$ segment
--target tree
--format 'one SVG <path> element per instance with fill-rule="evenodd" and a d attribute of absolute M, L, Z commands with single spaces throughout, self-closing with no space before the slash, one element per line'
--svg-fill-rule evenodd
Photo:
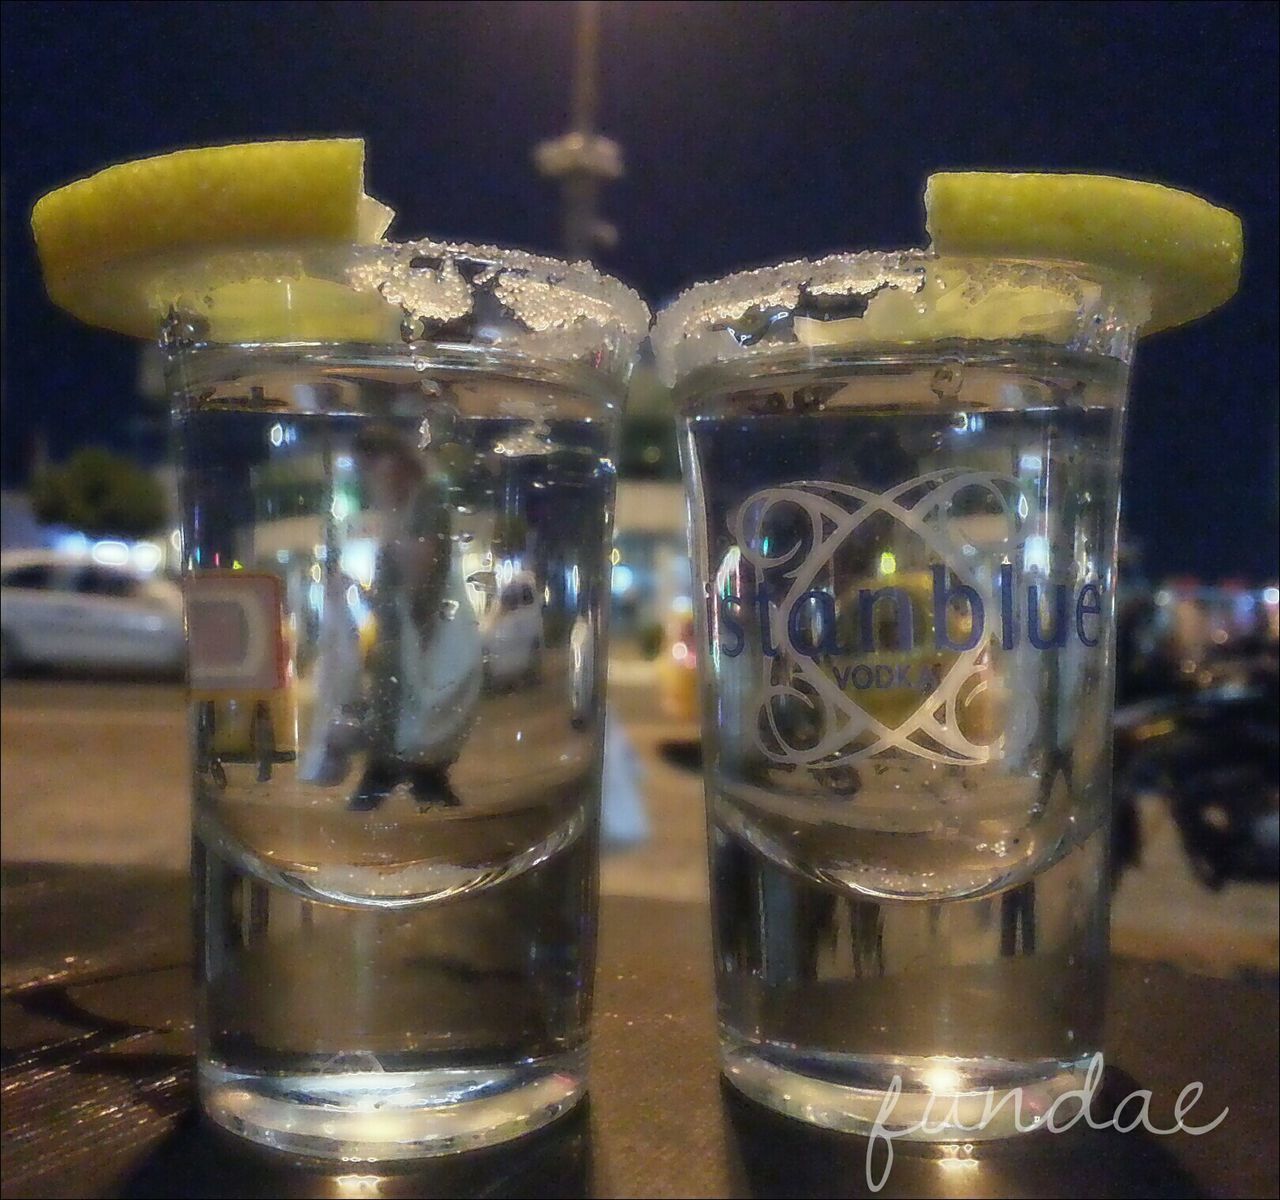
<path fill-rule="evenodd" d="M 100 447 L 85 447 L 75 452 L 64 464 L 46 469 L 32 483 L 32 504 L 35 515 L 42 523 L 66 525 L 93 536 L 112 535 L 125 538 L 137 538 L 158 532 L 169 519 L 164 491 L 154 477 L 131 460 Z"/>
<path fill-rule="evenodd" d="M 619 473 L 623 478 L 677 481 L 680 477 L 675 420 L 670 389 L 665 387 L 652 366 L 642 362 L 633 373 L 622 424 Z"/>

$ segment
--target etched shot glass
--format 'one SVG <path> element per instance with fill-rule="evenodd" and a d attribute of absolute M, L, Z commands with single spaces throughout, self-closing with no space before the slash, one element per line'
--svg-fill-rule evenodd
<path fill-rule="evenodd" d="M 584 1095 L 595 932 L 605 629 L 618 420 L 626 377 L 649 317 L 636 295 L 593 270 L 503 249 L 424 243 L 234 249 L 174 263 L 171 285 L 156 266 L 152 286 L 175 295 L 164 334 L 180 471 L 190 663 L 200 1098 L 211 1119 L 242 1136 L 285 1150 L 346 1159 L 385 1160 L 469 1149 L 522 1135 L 563 1113 Z"/>
<path fill-rule="evenodd" d="M 1061 1095 L 1079 1088 L 1101 1040 L 1108 935 L 1109 724 L 1113 697 L 1113 620 L 1120 452 L 1129 363 L 1148 297 L 1138 283 L 1046 262 L 943 258 L 908 252 L 849 254 L 748 272 L 690 289 L 659 316 L 653 337 L 659 365 L 676 393 L 696 586 L 721 1069 L 734 1087 L 770 1107 L 817 1124 L 866 1133 L 879 1121 L 912 1137 L 968 1140 L 1013 1132 L 1016 1096 L 1026 1129 Z"/>

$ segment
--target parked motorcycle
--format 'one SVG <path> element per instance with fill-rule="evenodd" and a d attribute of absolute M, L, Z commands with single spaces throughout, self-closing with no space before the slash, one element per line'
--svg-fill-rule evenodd
<path fill-rule="evenodd" d="M 1280 873 L 1280 694 L 1274 655 L 1236 656 L 1207 665 L 1162 696 L 1120 705 L 1116 712 L 1114 758 L 1113 874 L 1138 861 L 1140 845 L 1136 800 L 1144 792 L 1154 792 L 1166 800 L 1193 872 L 1207 887 L 1218 890 L 1230 879 L 1277 878 Z"/>

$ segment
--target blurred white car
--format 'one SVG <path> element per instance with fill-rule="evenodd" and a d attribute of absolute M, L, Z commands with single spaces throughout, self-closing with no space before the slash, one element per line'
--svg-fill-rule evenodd
<path fill-rule="evenodd" d="M 49 551 L 20 551 L 0 557 L 0 666 L 6 676 L 26 666 L 176 672 L 184 668 L 185 652 L 181 593 L 176 584 L 162 577 L 147 577 L 124 567 L 103 565 L 90 559 Z"/>
<path fill-rule="evenodd" d="M 542 645 L 542 605 L 534 574 L 520 571 L 510 580 L 499 587 L 494 601 L 482 619 L 481 628 L 486 676 L 491 680 L 503 682 L 538 675 Z"/>

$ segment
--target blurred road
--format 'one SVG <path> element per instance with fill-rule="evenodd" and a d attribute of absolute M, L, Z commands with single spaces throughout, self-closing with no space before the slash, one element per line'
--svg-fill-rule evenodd
<path fill-rule="evenodd" d="M 168 866 L 184 863 L 188 853 L 187 742 L 180 686 L 6 680 L 0 712 L 0 859 L 81 863 L 120 863 Z"/>
<path fill-rule="evenodd" d="M 188 853 L 187 744 L 180 687 L 145 684 L 26 680 L 5 682 L 0 713 L 0 857 L 7 861 L 184 865 Z M 1124 877 L 1114 904 L 1113 939 L 1118 950 L 1139 957 L 1170 960 L 1212 974 L 1258 973 L 1272 975 L 1280 969 L 1280 887 L 1265 883 L 1230 884 L 1219 894 L 1210 893 L 1193 878 L 1162 803 L 1153 798 L 1143 802 L 1143 863 Z M 690 743 L 694 730 L 662 717 L 649 669 L 628 661 L 611 674 L 610 702 L 635 753 L 652 836 L 646 843 L 605 855 L 601 881 L 607 894 L 699 900 L 707 894 L 701 779 L 680 762 L 680 746 Z"/>
<path fill-rule="evenodd" d="M 0 719 L 0 857 L 4 860 L 180 866 L 187 862 L 189 842 L 188 749 L 181 686 L 135 683 L 23 680 L 5 682 Z M 615 686 L 611 695 L 639 765 L 651 838 L 642 846 L 614 851 L 604 861 L 602 885 L 611 894 L 697 899 L 707 894 L 701 787 L 697 775 L 664 762 L 659 748 L 671 739 L 688 739 L 690 729 L 661 720 L 650 686 Z"/>

